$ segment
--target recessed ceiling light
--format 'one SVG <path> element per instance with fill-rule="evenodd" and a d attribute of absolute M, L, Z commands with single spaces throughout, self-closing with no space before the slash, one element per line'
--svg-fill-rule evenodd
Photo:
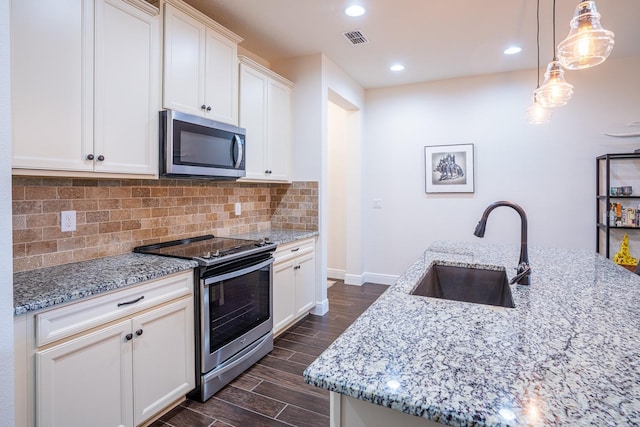
<path fill-rule="evenodd" d="M 505 49 L 503 53 L 507 55 L 511 55 L 515 54 L 520 53 L 522 49 L 521 48 L 516 46 L 513 46 L 506 49 Z"/>
<path fill-rule="evenodd" d="M 403 71 L 405 68 L 405 66 L 400 64 L 395 64 L 390 67 L 390 70 L 395 71 Z"/>
<path fill-rule="evenodd" d="M 362 16 L 365 12 L 365 8 L 359 5 L 354 5 L 345 9 L 345 13 L 349 16 L 354 17 Z"/>

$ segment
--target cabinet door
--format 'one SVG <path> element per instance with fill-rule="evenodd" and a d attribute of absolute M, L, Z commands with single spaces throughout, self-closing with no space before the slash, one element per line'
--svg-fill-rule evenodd
<path fill-rule="evenodd" d="M 290 103 L 290 88 L 283 85 L 277 82 L 270 80 L 268 86 L 268 128 L 267 139 L 269 142 L 269 154 L 268 161 L 270 173 L 269 178 L 275 180 L 281 180 L 286 181 L 290 179 L 290 136 L 291 132 Z"/>
<path fill-rule="evenodd" d="M 136 317 L 132 319 L 133 347 L 134 420 L 136 425 L 144 421 L 194 388 L 195 384 L 194 337 L 193 298 L 183 299 Z"/>
<path fill-rule="evenodd" d="M 205 91 L 205 55 L 206 29 L 205 25 L 169 4 L 165 4 L 164 65 L 164 99 L 163 104 L 165 108 L 177 110 L 186 113 L 202 116 L 205 114 L 201 108 L 205 101 L 204 97 Z"/>
<path fill-rule="evenodd" d="M 237 45 L 212 29 L 206 29 L 206 46 L 205 87 L 205 103 L 207 107 L 205 111 L 205 117 L 238 126 L 238 82 Z"/>
<path fill-rule="evenodd" d="M 131 376 L 132 372 L 131 342 L 125 337 L 130 333 L 131 321 L 125 320 L 75 339 L 36 353 L 36 411 L 37 425 L 41 427 L 53 426 L 64 427 L 108 426 L 133 425 L 132 390 Z"/>
<path fill-rule="evenodd" d="M 294 271 L 295 259 L 291 260 L 279 263 L 275 260 L 273 268 L 273 314 L 274 334 L 280 332 L 290 322 L 295 318 L 295 275 Z"/>
<path fill-rule="evenodd" d="M 315 252 L 311 252 L 300 256 L 296 259 L 295 278 L 296 287 L 295 292 L 296 302 L 295 300 L 296 316 L 306 314 L 315 304 Z"/>
<path fill-rule="evenodd" d="M 98 0 L 96 4 L 95 61 L 95 123 L 94 156 L 104 156 L 104 161 L 95 161 L 95 171 L 105 172 L 141 174 L 157 174 L 157 154 L 158 112 L 160 108 L 158 95 L 160 70 L 159 57 L 159 16 L 151 10 L 146 11 L 121 0 Z"/>
<path fill-rule="evenodd" d="M 11 48 L 12 148 L 12 167 L 19 168 L 93 171 L 93 162 L 84 160 L 84 155 L 92 152 L 93 138 L 93 0 L 65 0 L 44 2 L 40 0 L 11 0 Z"/>
<path fill-rule="evenodd" d="M 267 167 L 267 143 L 266 139 L 267 129 L 267 77 L 241 63 L 240 70 L 240 126 L 246 129 L 246 179 L 263 179 L 268 178 Z"/>

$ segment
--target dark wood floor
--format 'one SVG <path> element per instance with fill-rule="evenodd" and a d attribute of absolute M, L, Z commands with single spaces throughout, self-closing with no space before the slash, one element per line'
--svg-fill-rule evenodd
<path fill-rule="evenodd" d="M 368 284 L 361 286 L 349 286 L 339 281 L 328 289 L 329 311 L 325 316 L 310 315 L 287 330 L 275 340 L 273 351 L 215 395 L 205 403 L 188 400 L 153 423 L 152 427 L 194 427 L 217 426 L 223 427 L 270 426 L 329 426 L 329 392 L 303 383 L 302 371 L 325 349 L 388 287 L 384 285 Z"/>

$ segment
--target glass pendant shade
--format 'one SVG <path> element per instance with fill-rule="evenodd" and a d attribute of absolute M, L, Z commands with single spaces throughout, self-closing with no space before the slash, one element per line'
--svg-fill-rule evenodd
<path fill-rule="evenodd" d="M 527 110 L 527 116 L 529 124 L 540 124 L 549 123 L 551 116 L 551 110 L 541 105 L 537 100 L 535 94 L 534 95 L 533 103 Z"/>
<path fill-rule="evenodd" d="M 566 105 L 573 93 L 573 86 L 565 81 L 564 76 L 564 72 L 558 60 L 555 60 L 550 62 L 544 75 L 545 78 L 542 85 L 535 91 L 535 97 L 540 104 L 546 108 L 553 108 Z"/>
<path fill-rule="evenodd" d="M 558 46 L 558 57 L 561 63 L 564 68 L 574 70 L 592 67 L 605 61 L 611 52 L 614 46 L 614 33 L 610 31 L 603 29 L 600 23 L 600 15 L 597 11 L 595 1 L 582 1 L 576 8 L 574 15 L 570 23 L 570 31 L 566 39 L 561 42 Z"/>

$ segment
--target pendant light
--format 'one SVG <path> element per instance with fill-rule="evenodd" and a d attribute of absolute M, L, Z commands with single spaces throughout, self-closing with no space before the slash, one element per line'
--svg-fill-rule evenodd
<path fill-rule="evenodd" d="M 600 23 L 600 15 L 597 11 L 595 1 L 582 1 L 577 6 L 570 24 L 570 31 L 567 37 L 558 46 L 560 62 L 564 68 L 573 70 L 580 69 L 589 68 L 604 62 L 611 52 L 615 44 L 613 32 L 603 29 Z"/>
<path fill-rule="evenodd" d="M 539 37 L 540 29 L 539 16 L 540 0 L 537 0 L 537 5 L 536 26 L 537 30 L 536 34 L 537 52 L 537 85 L 536 90 L 533 95 L 533 103 L 527 110 L 528 122 L 531 124 L 543 124 L 549 122 L 551 117 L 551 110 L 545 107 L 537 101 L 536 92 L 540 87 L 539 83 L 540 77 L 540 50 Z"/>
<path fill-rule="evenodd" d="M 551 118 L 551 110 L 545 107 L 539 102 L 538 103 L 535 93 L 533 99 L 533 103 L 527 110 L 527 114 L 528 120 L 530 124 L 544 124 L 549 122 Z"/>
<path fill-rule="evenodd" d="M 547 69 L 544 75 L 545 79 L 541 87 L 535 90 L 535 94 L 538 102 L 547 108 L 553 108 L 566 105 L 573 93 L 573 86 L 565 81 L 564 76 L 564 72 L 556 56 L 555 17 L 555 7 L 556 1 L 553 1 L 553 39 L 554 53 L 553 60 L 548 64 Z"/>

